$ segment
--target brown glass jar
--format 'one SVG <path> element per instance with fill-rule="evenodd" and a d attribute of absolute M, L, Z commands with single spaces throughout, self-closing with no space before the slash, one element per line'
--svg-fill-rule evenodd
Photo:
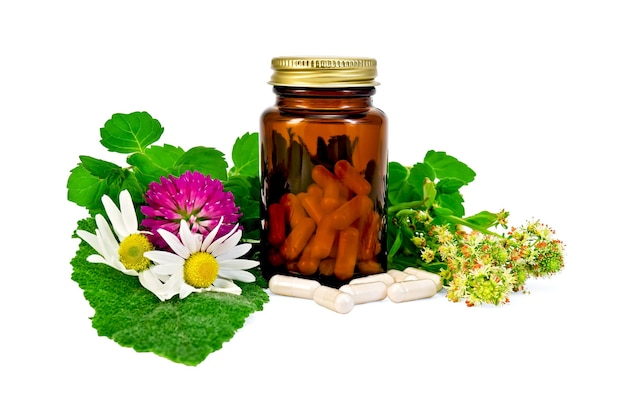
<path fill-rule="evenodd" d="M 376 60 L 367 58 L 314 57 L 279 57 L 272 60 L 273 75 L 270 82 L 277 97 L 275 105 L 264 112 L 261 118 L 260 138 L 261 156 L 261 267 L 263 276 L 267 279 L 277 273 L 314 279 L 327 286 L 340 286 L 354 278 L 386 271 L 387 126 L 386 117 L 382 111 L 372 106 L 372 97 L 375 92 Z"/>

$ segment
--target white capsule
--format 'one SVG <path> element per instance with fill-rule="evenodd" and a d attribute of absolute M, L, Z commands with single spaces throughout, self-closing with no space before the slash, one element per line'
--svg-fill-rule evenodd
<path fill-rule="evenodd" d="M 393 277 L 394 281 L 394 282 L 398 282 L 412 280 L 416 280 L 420 279 L 417 276 L 410 274 L 404 272 L 396 269 L 392 269 L 387 271 L 387 273 L 391 275 Z"/>
<path fill-rule="evenodd" d="M 406 281 L 394 283 L 388 287 L 387 295 L 391 301 L 398 303 L 432 297 L 437 293 L 437 286 L 431 279 L 422 279 L 420 280 Z"/>
<path fill-rule="evenodd" d="M 283 275 L 273 275 L 269 281 L 269 287 L 270 291 L 276 294 L 281 295 L 301 298 L 312 299 L 314 292 L 320 285 L 319 281 Z"/>
<path fill-rule="evenodd" d="M 353 297 L 349 294 L 341 291 L 337 289 L 321 285 L 314 292 L 313 299 L 316 303 L 338 313 L 344 314 L 350 312 L 354 306 L 354 302 Z"/>
<path fill-rule="evenodd" d="M 350 285 L 348 284 L 344 285 L 339 288 L 340 291 L 350 294 L 353 298 L 354 304 L 358 304 L 379 301 L 385 299 L 387 295 L 387 286 L 382 282 L 373 282 L 369 283 L 362 283 Z"/>
<path fill-rule="evenodd" d="M 442 283 L 440 275 L 426 271 L 425 270 L 413 267 L 408 267 L 403 271 L 408 274 L 416 276 L 419 280 L 426 279 L 432 280 L 437 286 L 437 291 L 440 291 L 443 287 L 443 283 Z"/>
<path fill-rule="evenodd" d="M 393 277 L 386 273 L 375 274 L 356 278 L 352 279 L 349 283 L 351 285 L 365 283 L 379 282 L 383 282 L 387 286 L 391 285 L 394 281 Z"/>

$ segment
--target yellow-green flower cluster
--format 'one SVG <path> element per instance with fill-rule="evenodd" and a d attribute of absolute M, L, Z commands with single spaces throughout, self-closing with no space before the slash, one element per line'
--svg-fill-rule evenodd
<path fill-rule="evenodd" d="M 529 222 L 524 226 L 513 228 L 506 234 L 501 235 L 473 230 L 457 229 L 455 233 L 446 225 L 437 224 L 421 212 L 407 221 L 412 224 L 406 227 L 416 235 L 411 239 L 418 250 L 420 258 L 425 266 L 439 266 L 439 272 L 446 287 L 448 299 L 454 302 L 464 301 L 469 306 L 484 304 L 502 305 L 509 302 L 509 297 L 512 292 L 522 291 L 528 277 L 548 277 L 561 270 L 564 264 L 562 242 L 554 238 L 554 232 L 547 226 L 537 221 Z M 501 212 L 501 225 L 505 226 L 508 213 Z"/>

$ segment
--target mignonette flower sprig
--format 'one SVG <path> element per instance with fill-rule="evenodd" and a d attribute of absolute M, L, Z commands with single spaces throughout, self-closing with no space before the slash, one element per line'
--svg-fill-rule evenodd
<path fill-rule="evenodd" d="M 448 299 L 453 302 L 465 301 L 468 306 L 484 304 L 500 305 L 508 303 L 512 292 L 526 292 L 525 284 L 529 277 L 540 278 L 550 277 L 564 268 L 564 243 L 555 237 L 554 230 L 538 220 L 533 220 L 520 227 L 508 229 L 509 212 L 505 210 L 495 213 L 484 211 L 466 217 L 460 188 L 474 180 L 475 174 L 468 166 L 444 152 L 428 151 L 423 161 L 407 167 L 393 161 L 389 165 L 388 239 L 389 243 L 388 264 L 390 268 L 419 267 L 441 275 Z M 504 234 L 496 233 L 497 228 L 508 230 Z"/>
<path fill-rule="evenodd" d="M 433 219 L 428 212 L 418 210 L 411 216 L 406 215 L 405 225 L 421 236 L 416 236 L 411 240 L 419 250 L 421 259 L 425 265 L 437 264 L 441 265 L 440 275 L 447 290 L 447 298 L 454 302 L 464 300 L 468 307 L 485 303 L 499 305 L 509 302 L 509 295 L 513 292 L 523 291 L 528 277 L 550 277 L 562 269 L 564 265 L 563 250 L 563 243 L 554 237 L 554 231 L 538 220 L 528 222 L 526 225 L 511 229 L 505 236 L 473 230 L 458 229 L 454 234 L 447 225 L 433 225 Z"/>

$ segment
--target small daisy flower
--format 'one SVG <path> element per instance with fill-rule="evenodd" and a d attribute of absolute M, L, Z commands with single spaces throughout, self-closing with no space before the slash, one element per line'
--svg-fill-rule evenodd
<path fill-rule="evenodd" d="M 97 253 L 86 257 L 90 263 L 103 263 L 127 275 L 138 276 L 141 284 L 147 289 L 158 295 L 161 285 L 154 282 L 155 277 L 150 268 L 151 263 L 143 254 L 154 249 L 153 244 L 149 241 L 147 233 L 138 230 L 138 222 L 134 206 L 129 192 L 125 190 L 119 194 L 119 209 L 108 195 L 103 195 L 102 202 L 111 223 L 111 227 L 107 221 L 101 214 L 97 214 L 95 218 L 97 227 L 94 234 L 81 230 L 77 230 L 77 235 L 95 249 Z"/>
<path fill-rule="evenodd" d="M 224 220 L 216 237 L 220 237 L 237 227 L 241 214 L 234 201 L 233 193 L 224 190 L 223 183 L 218 179 L 212 179 L 207 175 L 197 172 L 188 171 L 179 177 L 170 176 L 161 178 L 160 182 L 152 182 L 146 193 L 146 205 L 141 206 L 141 212 L 147 217 L 142 220 L 141 225 L 152 233 L 150 239 L 153 244 L 159 248 L 166 248 L 167 244 L 158 234 L 158 229 L 164 229 L 171 233 L 178 233 L 180 224 L 182 220 L 186 222 L 193 233 L 198 233 L 205 236 L 216 227 L 219 221 Z"/>
<path fill-rule="evenodd" d="M 204 239 L 201 234 L 191 232 L 185 220 L 181 220 L 179 235 L 180 239 L 174 234 L 164 229 L 158 229 L 159 234 L 173 251 L 148 251 L 143 254 L 156 264 L 153 268 L 153 272 L 158 281 L 163 282 L 163 289 L 165 301 L 178 294 L 181 300 L 193 292 L 211 291 L 241 294 L 241 289 L 233 280 L 244 282 L 254 282 L 255 276 L 246 270 L 259 265 L 258 261 L 243 259 L 238 259 L 252 248 L 250 243 L 238 244 L 241 239 L 242 232 L 237 226 L 233 226 L 229 232 L 219 238 L 222 223 L 221 219 Z"/>

